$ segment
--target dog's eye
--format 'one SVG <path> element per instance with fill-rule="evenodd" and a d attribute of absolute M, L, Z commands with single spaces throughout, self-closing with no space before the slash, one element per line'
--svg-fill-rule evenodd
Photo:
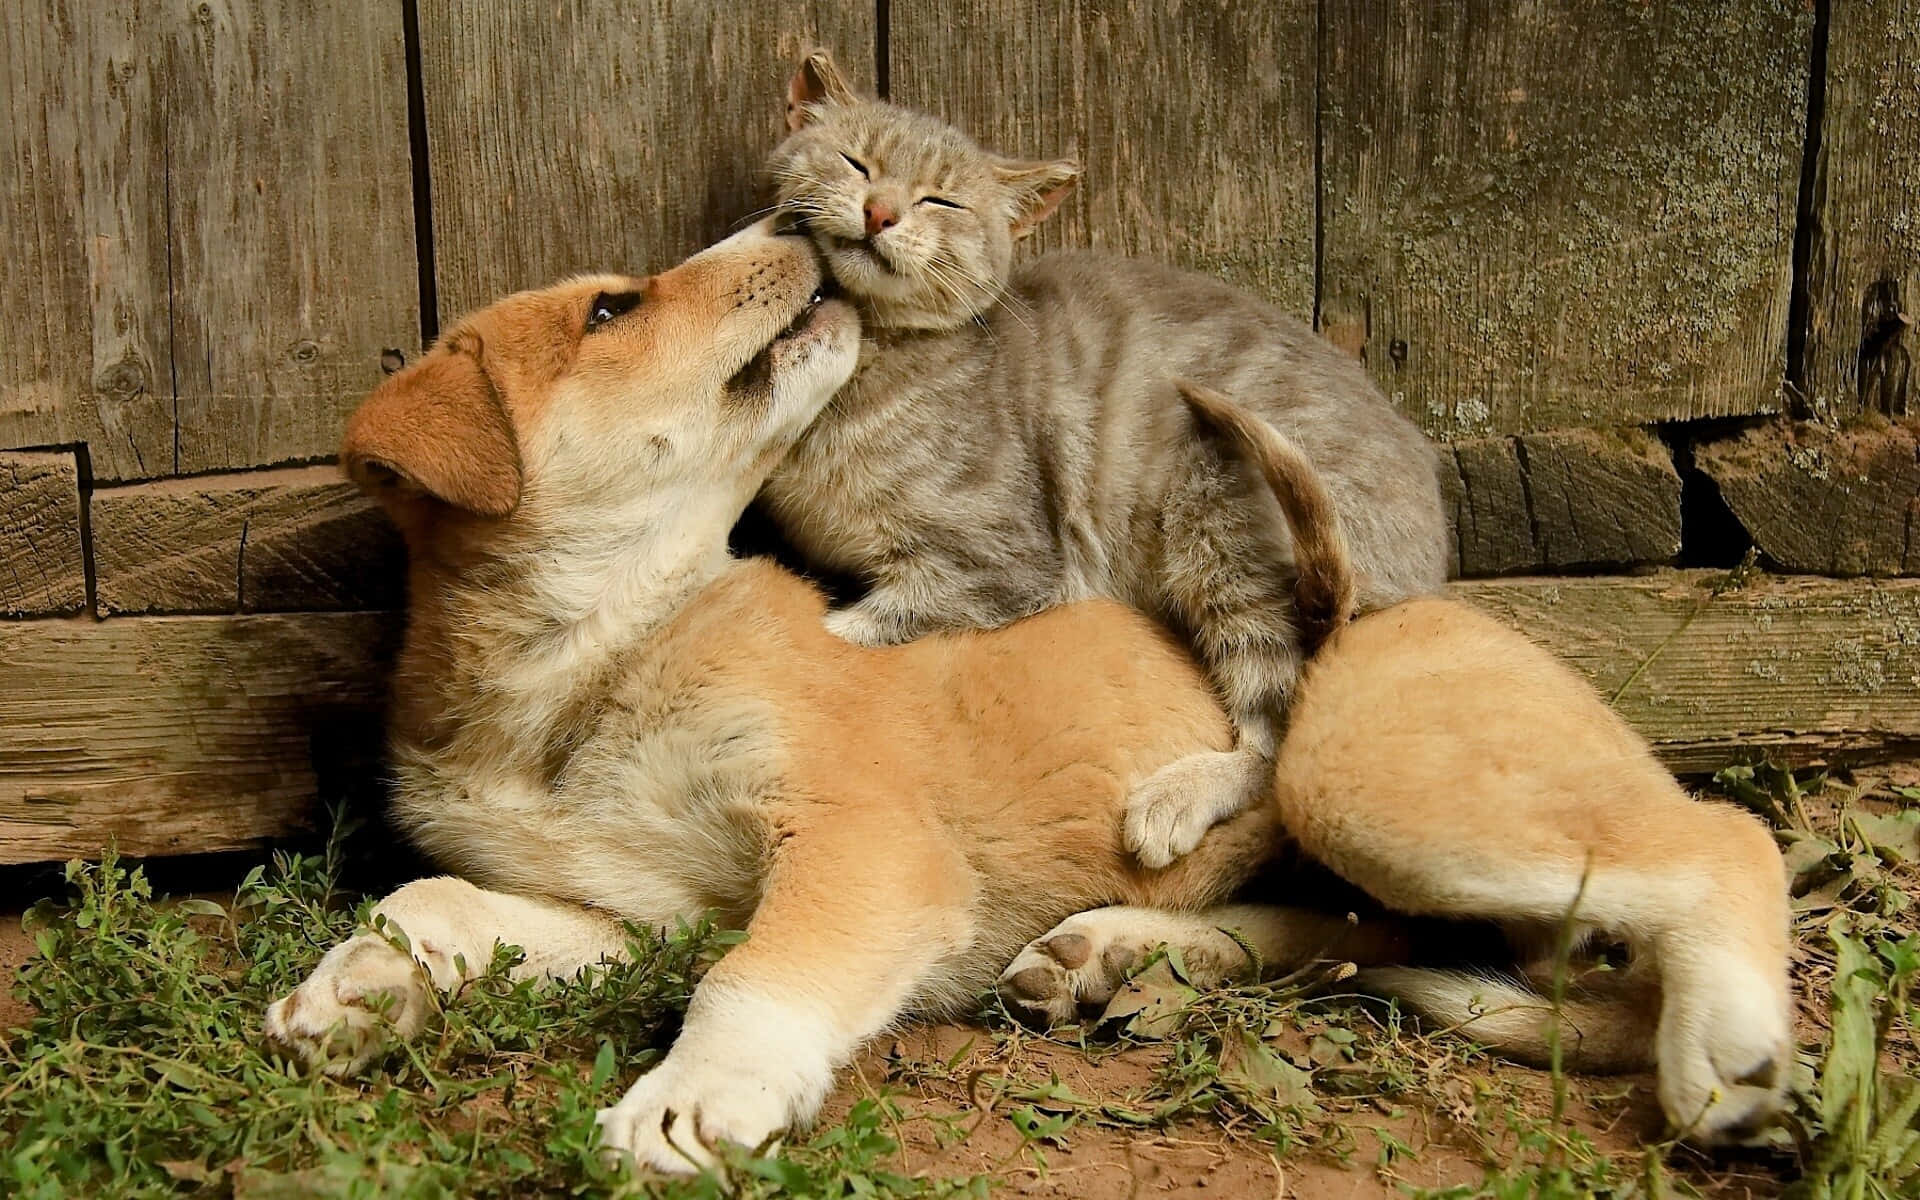
<path fill-rule="evenodd" d="M 919 203 L 933 205 L 956 210 L 963 210 L 965 206 L 940 196 L 929 195 L 921 198 Z"/>
<path fill-rule="evenodd" d="M 639 292 L 604 292 L 597 295 L 590 306 L 586 326 L 587 331 L 591 331 L 632 310 L 640 304 L 642 298 Z"/>
<path fill-rule="evenodd" d="M 871 179 L 869 169 L 860 161 L 841 151 L 841 156 L 849 166 L 853 169 L 864 179 Z"/>

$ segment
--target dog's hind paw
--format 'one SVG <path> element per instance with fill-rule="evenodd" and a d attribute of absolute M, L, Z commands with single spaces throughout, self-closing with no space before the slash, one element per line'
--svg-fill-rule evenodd
<path fill-rule="evenodd" d="M 1671 1125 L 1686 1139 L 1708 1145 L 1751 1142 L 1773 1125 L 1786 1107 L 1793 1048 L 1788 1008 L 1781 984 L 1737 964 L 1718 964 L 1700 983 L 1669 981 L 1658 1037 L 1659 1097 Z"/>
<path fill-rule="evenodd" d="M 1008 1011 L 1022 1021 L 1043 1029 L 1100 1013 L 1146 949 L 1130 939 L 1110 940 L 1111 929 L 1102 929 L 1101 911 L 1068 918 L 1046 935 L 1028 944 L 1005 969 L 997 983 L 997 991 Z"/>

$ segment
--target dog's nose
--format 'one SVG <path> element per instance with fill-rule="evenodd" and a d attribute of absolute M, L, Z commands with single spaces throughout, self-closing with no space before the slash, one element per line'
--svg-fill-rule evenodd
<path fill-rule="evenodd" d="M 868 236 L 872 236 L 897 224 L 898 218 L 894 210 L 884 202 L 871 200 L 864 207 L 865 229 Z"/>

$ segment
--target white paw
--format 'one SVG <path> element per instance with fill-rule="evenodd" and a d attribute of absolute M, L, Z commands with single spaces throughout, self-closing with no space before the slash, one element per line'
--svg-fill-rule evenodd
<path fill-rule="evenodd" d="M 794 1100 L 772 1081 L 756 1077 L 749 1064 L 708 1062 L 690 1064 L 671 1056 L 632 1085 L 619 1102 L 596 1114 L 604 1153 L 630 1156 L 638 1168 L 673 1174 L 692 1174 L 716 1163 L 715 1146 L 723 1140 L 754 1150 L 789 1128 Z"/>
<path fill-rule="evenodd" d="M 823 621 L 827 630 L 836 637 L 851 644 L 870 648 L 894 644 L 896 639 L 890 637 L 885 623 L 875 618 L 869 611 L 854 606 L 830 611 Z"/>
<path fill-rule="evenodd" d="M 388 1033 L 410 1039 L 424 1027 L 430 1001 L 425 970 L 410 957 L 376 936 L 359 935 L 329 951 L 309 978 L 292 993 L 270 1005 L 262 1023 L 266 1038 L 314 1069 L 338 1076 L 359 1071 L 387 1044 Z"/>
<path fill-rule="evenodd" d="M 1743 964 L 1726 963 L 1705 984 L 1669 986 L 1657 1040 L 1659 1100 L 1671 1124 L 1689 1140 L 1710 1145 L 1749 1142 L 1765 1131 L 1784 1110 L 1792 1062 L 1793 1045 L 1784 979 L 1774 981 Z"/>
<path fill-rule="evenodd" d="M 1135 786 L 1128 798 L 1123 833 L 1125 846 L 1148 868 L 1161 869 L 1194 849 L 1212 826 L 1242 811 L 1265 791 L 1264 758 L 1244 751 L 1195 753 L 1163 767 Z"/>

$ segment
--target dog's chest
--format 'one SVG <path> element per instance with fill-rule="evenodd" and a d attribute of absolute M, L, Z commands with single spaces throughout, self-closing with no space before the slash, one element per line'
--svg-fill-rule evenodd
<path fill-rule="evenodd" d="M 606 691 L 583 722 L 546 755 L 547 769 L 478 770 L 441 762 L 429 786 L 402 788 L 401 817 L 425 848 L 459 873 L 496 887 L 549 894 L 621 913 L 641 922 L 663 923 L 717 909 L 724 918 L 744 920 L 758 899 L 767 842 L 767 803 L 778 794 L 781 770 L 777 743 L 756 706 L 709 682 L 703 685 L 644 673 Z"/>

